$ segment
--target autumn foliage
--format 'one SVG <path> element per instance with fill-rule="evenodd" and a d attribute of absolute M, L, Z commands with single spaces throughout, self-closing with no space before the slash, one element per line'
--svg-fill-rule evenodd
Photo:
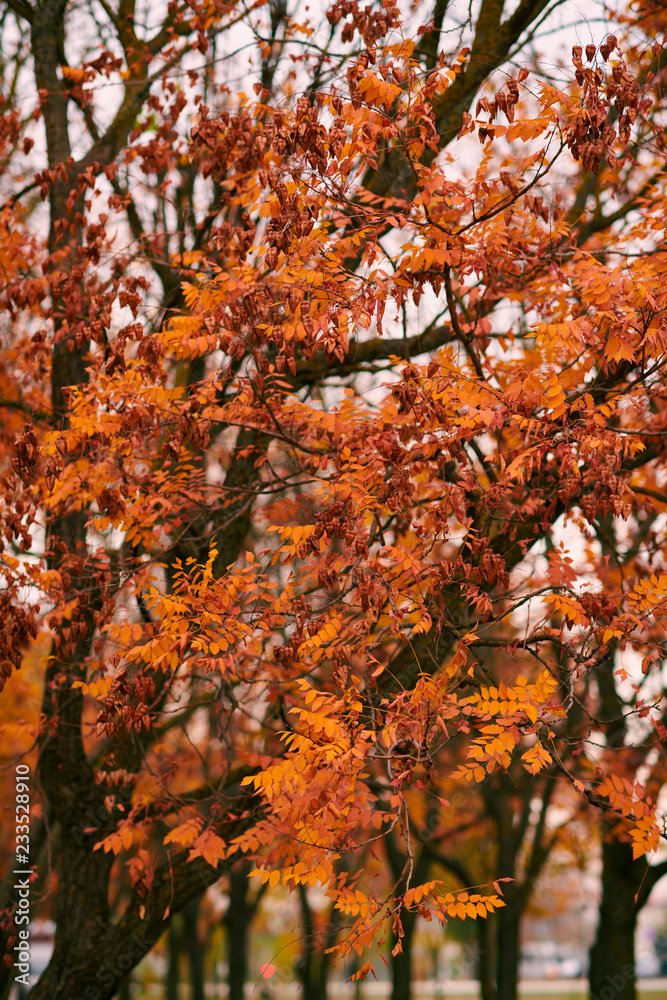
<path fill-rule="evenodd" d="M 29 28 L 34 68 L 31 116 L 17 115 L 15 93 L 3 96 L 2 347 L 2 613 L 3 753 L 33 762 L 40 795 L 33 804 L 57 879 L 39 897 L 59 923 L 54 958 L 31 997 L 77 997 L 92 975 L 101 998 L 114 995 L 95 978 L 130 932 L 152 947 L 173 915 L 243 856 L 269 888 L 322 885 L 346 923 L 333 952 L 360 955 L 362 978 L 388 932 L 399 955 L 406 912 L 432 919 L 484 919 L 504 907 L 505 871 L 461 890 L 444 876 L 415 883 L 413 871 L 424 800 L 437 807 L 445 783 L 475 790 L 518 767 L 536 782 L 551 778 L 563 802 L 597 820 L 647 868 L 665 826 L 656 804 L 665 773 L 663 688 L 667 439 L 667 288 L 663 12 L 615 12 L 615 29 L 574 48 L 555 77 L 530 64 L 520 45 L 547 5 L 523 0 L 511 15 L 486 0 L 453 50 L 444 9 L 420 9 L 420 29 L 405 5 L 335 2 L 322 22 L 296 21 L 281 4 L 170 3 L 153 30 L 135 24 L 133 2 L 104 10 L 113 40 L 68 62 L 56 32 L 71 23 L 65 5 L 11 0 L 14 23 Z M 17 743 L 17 684 L 23 657 L 37 638 L 44 649 L 41 706 Z M 393 887 L 339 862 L 392 836 L 401 841 L 406 865 Z M 216 77 L 216 55 L 245 29 L 253 31 L 252 75 L 244 90 Z M 122 96 L 107 125 L 100 96 L 111 81 Z"/>

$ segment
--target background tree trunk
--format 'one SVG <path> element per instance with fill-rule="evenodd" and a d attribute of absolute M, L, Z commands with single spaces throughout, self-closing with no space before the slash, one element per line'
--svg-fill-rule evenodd
<path fill-rule="evenodd" d="M 412 970 L 412 948 L 416 919 L 416 915 L 409 911 L 402 909 L 401 918 L 403 929 L 403 936 L 401 940 L 402 950 L 391 958 L 392 979 L 391 1000 L 411 1000 Z M 397 942 L 392 932 L 390 939 L 391 948 Z"/>
<path fill-rule="evenodd" d="M 316 966 L 317 962 L 314 920 L 311 907 L 308 900 L 306 888 L 301 882 L 298 887 L 299 900 L 301 913 L 301 923 L 303 942 L 301 961 L 301 990 L 304 1000 L 321 1000 Z"/>
<path fill-rule="evenodd" d="M 131 1000 L 131 983 L 132 979 L 131 976 L 127 976 L 123 982 L 117 995 L 119 1000 Z"/>
<path fill-rule="evenodd" d="M 181 919 L 179 914 L 171 919 L 167 936 L 167 967 L 165 1000 L 178 1000 L 178 990 L 180 979 L 180 969 L 179 969 L 181 949 Z"/>
<path fill-rule="evenodd" d="M 514 899 L 511 892 L 505 892 L 505 898 L 506 906 L 498 911 L 496 915 L 496 996 L 497 1000 L 517 1000 L 518 994 L 518 967 L 520 955 L 520 924 L 525 904 L 518 894 Z"/>
<path fill-rule="evenodd" d="M 249 899 L 250 884 L 247 876 L 252 866 L 244 859 L 233 867 L 229 875 L 229 904 L 222 921 L 225 927 L 227 940 L 229 1000 L 243 1000 L 245 983 L 247 979 L 248 969 L 249 932 L 252 921 L 258 909 L 268 883 L 264 883 L 257 891 L 253 899 Z"/>
<path fill-rule="evenodd" d="M 495 964 L 494 958 L 495 948 L 495 942 L 492 923 L 488 919 L 476 921 L 478 955 L 477 960 L 477 974 L 482 1000 L 497 1000 L 494 972 Z"/>
<path fill-rule="evenodd" d="M 200 940 L 198 932 L 198 920 L 201 898 L 199 897 L 187 904 L 183 911 L 183 946 L 188 956 L 190 975 L 190 993 L 192 1000 L 204 1000 L 204 969 L 205 949 Z"/>
<path fill-rule="evenodd" d="M 650 891 L 667 869 L 663 863 L 647 868 L 645 858 L 632 859 L 632 844 L 614 839 L 604 839 L 602 846 L 602 894 L 596 938 L 590 952 L 590 968 L 589 979 L 591 995 L 602 1000 L 613 989 L 614 1000 L 637 1000 L 635 968 L 635 939 L 638 914 L 650 895 Z"/>
<path fill-rule="evenodd" d="M 248 968 L 249 924 L 246 901 L 249 885 L 247 877 L 244 872 L 232 872 L 230 876 L 230 890 L 228 910 L 224 917 L 227 939 L 229 1000 L 243 1000 Z"/>
<path fill-rule="evenodd" d="M 411 911 L 402 908 L 400 914 L 403 930 L 402 951 L 391 957 L 392 981 L 391 1000 L 411 1000 L 412 962 L 412 941 L 416 917 Z M 385 847 L 391 871 L 400 892 L 405 890 L 408 874 L 408 855 L 399 848 L 394 832 L 390 830 L 385 837 Z M 426 881 L 433 857 L 426 844 L 420 850 L 411 873 L 411 885 L 418 885 Z M 390 937 L 390 946 L 392 950 L 397 942 L 397 938 L 392 930 Z"/>
<path fill-rule="evenodd" d="M 589 983 L 592 995 L 599 998 L 600 990 L 613 991 L 614 1000 L 636 1000 L 635 955 L 635 934 L 638 909 L 635 900 L 646 872 L 646 862 L 644 858 L 633 860 L 631 844 L 618 840 L 611 831 L 615 824 L 602 822 L 602 890 L 596 939 L 590 951 Z M 626 739 L 627 730 L 623 704 L 615 680 L 615 647 L 599 665 L 596 674 L 600 701 L 600 717 L 607 722 L 605 733 L 607 745 L 617 748 L 623 747 Z M 611 516 L 600 520 L 597 533 L 603 552 L 612 558 L 619 559 L 612 544 Z"/>

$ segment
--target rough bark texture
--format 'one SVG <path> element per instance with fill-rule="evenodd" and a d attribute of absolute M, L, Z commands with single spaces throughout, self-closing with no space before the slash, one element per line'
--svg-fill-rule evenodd
<path fill-rule="evenodd" d="M 131 902 L 121 919 L 115 924 L 109 922 L 103 928 L 90 909 L 82 876 L 75 889 L 76 902 L 81 908 L 79 917 L 75 918 L 71 912 L 68 922 L 61 916 L 56 932 L 56 946 L 50 964 L 30 993 L 30 1000 L 91 1000 L 85 991 L 94 992 L 96 1000 L 111 1000 L 120 987 L 127 974 L 153 946 L 168 927 L 164 912 L 178 913 L 189 901 L 202 893 L 208 884 L 219 879 L 221 874 L 204 863 L 198 864 L 199 859 L 189 863 L 185 853 L 172 866 L 174 880 L 172 885 L 169 866 L 158 868 L 151 892 L 141 901 Z M 100 878 L 100 872 L 91 865 L 90 878 L 93 889 Z M 97 890 L 94 894 L 99 913 L 100 905 Z M 71 871 L 64 863 L 60 870 Z M 95 946 L 89 943 L 94 932 Z M 104 852 L 95 852 L 95 859 Z M 140 909 L 142 902 L 145 907 L 143 914 Z"/>

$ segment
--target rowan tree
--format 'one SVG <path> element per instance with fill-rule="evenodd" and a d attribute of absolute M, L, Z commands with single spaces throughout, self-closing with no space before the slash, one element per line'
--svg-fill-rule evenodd
<path fill-rule="evenodd" d="M 51 638 L 37 742 L 39 791 L 53 836 L 55 950 L 31 997 L 106 999 L 182 908 L 244 857 L 270 886 L 322 885 L 347 923 L 335 954 L 361 956 L 360 978 L 370 970 L 365 951 L 390 930 L 399 945 L 404 914 L 481 920 L 504 905 L 499 882 L 452 891 L 440 879 L 416 884 L 408 787 L 432 779 L 442 745 L 462 733 L 469 749 L 454 773 L 474 786 L 518 765 L 533 774 L 550 771 L 624 829 L 637 859 L 655 850 L 662 830 L 653 793 L 596 752 L 593 728 L 580 734 L 581 775 L 570 767 L 564 750 L 571 718 L 601 663 L 625 669 L 630 685 L 660 674 L 663 652 L 660 618 L 667 589 L 662 487 L 665 467 L 665 225 L 662 10 L 616 11 L 617 30 L 575 47 L 558 80 L 532 59 L 533 39 L 558 2 L 486 0 L 459 20 L 441 3 L 408 11 L 391 0 L 363 8 L 351 0 L 296 17 L 283 3 L 170 2 L 165 8 L 5 0 L 4 180 L 10 212 L 37 238 L 41 196 L 49 212 L 44 238 L 3 284 L 7 322 L 2 407 L 26 421 L 4 448 L 2 678 L 9 677 L 39 629 Z M 337 864 L 340 857 L 383 838 L 403 843 L 405 866 L 389 892 Z M 596 536 L 606 524 L 635 557 L 614 576 Z M 650 728 L 640 738 L 660 758 L 664 734 L 658 697 L 636 705 Z M 517 666 L 507 680 L 486 674 L 475 650 L 501 649 Z M 567 563 L 568 531 L 586 540 L 586 559 Z M 248 80 L 242 92 L 228 67 L 249 52 Z M 14 945 L 11 903 L 4 914 L 5 941 Z M 111 115 L 103 94 L 119 96 Z"/>

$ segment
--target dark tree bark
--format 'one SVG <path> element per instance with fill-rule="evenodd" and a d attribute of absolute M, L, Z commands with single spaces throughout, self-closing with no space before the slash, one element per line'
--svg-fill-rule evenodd
<path fill-rule="evenodd" d="M 167 937 L 167 968 L 165 988 L 165 1000 L 178 1000 L 178 989 L 180 980 L 181 930 L 181 920 L 180 915 L 170 921 Z"/>
<path fill-rule="evenodd" d="M 322 1000 L 328 1000 L 328 992 L 329 976 L 331 968 L 331 956 L 328 950 L 334 946 L 340 929 L 341 911 L 332 906 L 329 915 L 329 922 L 325 933 L 324 944 L 320 954 L 319 971 L 320 996 Z"/>
<path fill-rule="evenodd" d="M 416 914 L 405 908 L 401 908 L 400 917 L 403 934 L 400 939 L 392 928 L 390 936 L 392 983 L 391 1000 L 412 1000 L 412 947 L 416 918 Z M 397 884 L 397 892 L 404 892 L 410 876 L 411 885 L 419 885 L 426 880 L 433 856 L 426 846 L 421 847 L 411 873 L 408 864 L 408 855 L 400 849 L 392 830 L 385 837 L 385 846 L 393 878 Z M 394 955 L 393 951 L 400 940 L 401 950 Z"/>
<path fill-rule="evenodd" d="M 460 130 L 463 113 L 468 110 L 474 97 L 488 75 L 490 66 L 499 66 L 506 60 L 513 46 L 548 5 L 548 0 L 522 0 L 514 9 L 512 14 L 503 20 L 505 0 L 483 0 L 478 13 L 474 40 L 465 70 L 447 90 L 435 107 L 437 132 L 441 138 L 441 148 L 453 141 Z M 382 196 L 389 195 L 411 197 L 415 190 L 415 174 L 409 161 L 400 148 L 392 148 L 385 156 L 378 171 L 369 171 L 363 181 L 370 191 Z M 434 34 L 427 33 L 421 47 L 427 64 L 433 48 Z M 434 22 L 442 24 L 441 4 L 436 3 L 434 10 Z M 432 150 L 426 150 L 423 161 L 430 164 L 437 154 Z"/>
<path fill-rule="evenodd" d="M 73 883 L 61 888 L 57 896 L 55 945 L 51 962 L 29 994 L 32 1000 L 75 1000 L 95 988 L 99 1000 L 111 1000 L 128 974 L 149 951 L 170 925 L 164 914 L 169 912 L 172 918 L 189 902 L 222 876 L 223 870 L 216 870 L 201 859 L 188 860 L 188 851 L 172 856 L 172 862 L 158 866 L 150 892 L 143 898 L 133 897 L 121 918 L 114 924 L 107 916 L 105 868 L 111 856 L 102 851 L 90 852 L 90 861 L 75 839 L 82 837 L 82 827 L 74 827 L 63 850 L 60 871 L 72 872 Z M 70 910 L 63 916 L 60 907 L 66 908 L 68 899 Z M 79 871 L 72 857 L 85 866 Z M 98 830 L 89 839 L 94 845 Z"/>
<path fill-rule="evenodd" d="M 119 1000 L 131 1000 L 131 976 L 127 976 L 123 982 L 117 995 Z"/>
<path fill-rule="evenodd" d="M 340 911 L 332 907 L 329 913 L 329 919 L 326 927 L 318 930 L 308 899 L 306 886 L 299 884 L 299 895 L 303 939 L 302 962 L 300 970 L 301 980 L 301 990 L 304 1000 L 327 1000 L 328 992 L 328 982 L 331 960 L 327 950 L 333 946 L 340 927 Z"/>
<path fill-rule="evenodd" d="M 496 1000 L 495 979 L 494 973 L 495 965 L 495 940 L 488 920 L 476 920 L 477 946 L 478 951 L 477 958 L 477 976 L 480 986 L 482 1000 Z M 465 884 L 472 884 L 467 880 Z"/>
<path fill-rule="evenodd" d="M 602 843 L 602 893 L 596 937 L 590 953 L 590 970 L 589 977 L 591 996 L 597 1000 L 622 1000 L 637 1000 L 637 989 L 635 967 L 635 942 L 638 914 L 648 899 L 651 891 L 660 878 L 667 873 L 667 863 L 663 862 L 654 866 L 647 866 L 645 858 L 632 859 L 632 844 L 608 836 Z"/>
<path fill-rule="evenodd" d="M 602 889 L 596 938 L 590 952 L 589 979 L 591 994 L 597 1000 L 604 1000 L 608 996 L 614 1000 L 637 1000 L 635 964 L 635 938 L 638 914 L 648 899 L 652 888 L 667 871 L 665 862 L 650 867 L 644 857 L 633 859 L 631 844 L 621 840 L 611 832 L 616 824 L 611 820 L 602 824 Z M 627 734 L 627 725 L 623 702 L 616 686 L 614 649 L 607 658 L 600 663 L 596 675 L 600 701 L 600 718 L 606 723 L 605 734 L 608 746 L 623 748 Z M 599 523 L 598 534 L 604 552 L 618 561 L 618 556 L 612 543 L 611 520 Z"/>
<path fill-rule="evenodd" d="M 602 849 L 603 866 L 602 875 L 602 897 L 599 912 L 599 921 L 596 939 L 590 954 L 590 994 L 603 1000 L 609 991 L 613 991 L 614 1000 L 636 1000 L 635 955 L 635 935 L 638 910 L 634 899 L 646 869 L 645 859 L 632 860 L 632 846 L 616 839 L 603 840 Z"/>
<path fill-rule="evenodd" d="M 482 1000 L 497 1000 L 495 972 L 496 974 L 496 937 L 494 933 L 494 927 L 493 918 L 478 919 L 475 923 L 477 942 L 477 974 Z M 457 858 L 445 855 L 439 852 L 430 845 L 427 846 L 433 861 L 452 873 L 465 886 L 474 884 L 475 879 L 464 863 Z"/>
<path fill-rule="evenodd" d="M 251 923 L 256 914 L 268 883 L 264 883 L 257 891 L 254 897 L 250 898 L 250 884 L 247 876 L 253 866 L 245 859 L 233 866 L 229 875 L 229 904 L 223 919 L 227 940 L 229 1000 L 243 1000 L 245 983 L 247 979 L 248 967 L 248 955 Z"/>
<path fill-rule="evenodd" d="M 191 1000 L 204 1000 L 204 971 L 205 949 L 199 937 L 198 930 L 198 920 L 201 898 L 200 897 L 188 903 L 183 910 L 183 947 L 187 954 L 190 972 Z"/>
<path fill-rule="evenodd" d="M 520 928 L 521 920 L 526 903 L 519 893 L 513 899 L 511 894 L 505 894 L 506 906 L 496 913 L 496 1000 L 517 1000 L 518 994 L 518 967 L 520 955 Z"/>
<path fill-rule="evenodd" d="M 416 921 L 416 915 L 403 909 L 401 916 L 403 931 L 403 936 L 401 940 L 402 950 L 392 957 L 391 965 L 392 971 L 392 979 L 391 1000 L 411 1000 L 412 993 L 411 989 L 412 983 L 412 952 L 413 938 Z M 392 946 L 396 943 L 396 939 L 392 934 Z"/>
<path fill-rule="evenodd" d="M 316 959 L 315 925 L 311 907 L 308 901 L 306 888 L 303 884 L 299 884 L 298 889 L 301 914 L 301 927 L 303 938 L 303 943 L 300 972 L 301 980 L 301 990 L 304 1000 L 321 1000 L 315 967 Z"/>
<path fill-rule="evenodd" d="M 250 922 L 247 910 L 248 879 L 245 872 L 230 872 L 230 892 L 229 907 L 224 919 L 227 937 L 229 1000 L 243 1000 L 248 967 L 249 926 Z"/>

